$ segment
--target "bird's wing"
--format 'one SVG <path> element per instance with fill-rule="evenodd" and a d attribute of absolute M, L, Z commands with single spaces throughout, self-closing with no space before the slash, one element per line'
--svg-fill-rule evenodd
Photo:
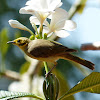
<path fill-rule="evenodd" d="M 59 48 L 63 48 L 60 50 L 64 49 L 64 52 L 77 52 L 77 50 L 68 48 L 69 47 L 64 46 L 60 43 L 55 41 L 52 41 L 50 40 L 51 43 L 56 44 L 56 46 L 61 47 Z"/>
<path fill-rule="evenodd" d="M 77 50 L 66 48 L 68 47 L 63 46 L 63 45 L 56 42 L 51 41 L 47 40 L 37 39 L 38 40 L 34 40 L 29 44 L 28 48 L 28 52 L 35 57 L 43 57 L 43 58 L 47 57 L 56 56 L 62 54 L 64 54 L 66 52 L 74 52 Z"/>

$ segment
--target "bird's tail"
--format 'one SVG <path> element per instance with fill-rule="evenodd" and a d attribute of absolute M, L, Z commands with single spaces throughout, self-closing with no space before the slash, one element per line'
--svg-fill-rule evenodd
<path fill-rule="evenodd" d="M 68 53 L 64 55 L 62 56 L 64 57 L 60 57 L 66 60 L 70 60 L 78 63 L 87 67 L 92 70 L 94 69 L 94 64 L 91 62 L 78 57 Z"/>

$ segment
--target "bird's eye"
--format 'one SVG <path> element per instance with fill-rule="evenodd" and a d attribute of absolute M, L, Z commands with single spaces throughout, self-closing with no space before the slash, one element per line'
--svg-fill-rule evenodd
<path fill-rule="evenodd" d="M 19 43 L 20 43 L 21 40 L 16 41 Z"/>

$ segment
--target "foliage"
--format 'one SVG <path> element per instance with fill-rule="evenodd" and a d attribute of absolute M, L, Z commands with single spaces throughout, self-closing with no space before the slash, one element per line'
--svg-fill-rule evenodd
<path fill-rule="evenodd" d="M 66 100 L 75 100 L 74 96 L 72 96 L 76 93 L 84 91 L 87 92 L 96 93 L 100 94 L 100 73 L 98 72 L 93 72 L 89 75 L 87 76 L 81 81 L 76 85 L 70 89 L 70 87 L 68 83 L 68 81 L 66 81 L 67 78 L 63 76 L 63 74 L 54 68 L 53 71 L 54 74 L 49 73 L 48 74 L 49 70 L 48 66 L 51 67 L 49 66 L 53 67 L 54 66 L 47 64 L 45 61 L 44 63 L 46 73 L 45 78 L 45 79 L 42 86 L 43 86 L 43 92 L 46 100 Z M 30 97 L 41 100 L 44 100 L 41 95 L 41 97 L 31 93 L 32 92 L 32 88 L 38 88 L 32 85 L 32 80 L 34 80 L 35 75 L 38 74 L 43 76 L 42 68 L 42 64 L 38 61 L 33 60 L 29 62 L 26 58 L 27 61 L 22 65 L 20 69 L 20 73 L 17 73 L 15 74 L 20 76 L 19 79 L 15 77 L 13 73 L 12 77 L 16 80 L 20 80 L 19 81 L 20 84 L 25 78 L 25 83 L 27 83 L 27 82 L 29 83 L 22 86 L 27 87 L 28 85 L 29 90 L 26 91 L 28 92 L 18 92 L 2 91 L 1 89 L 0 94 L 0 100 L 5 100 L 17 98 L 24 97 Z M 50 21 L 48 24 L 45 20 L 45 18 L 41 18 L 46 16 L 47 15 L 43 16 L 43 15 L 38 12 L 36 13 L 38 13 L 35 17 L 39 18 L 36 22 L 40 21 L 37 28 L 37 24 L 34 23 L 34 20 L 33 22 L 30 16 L 30 21 L 35 32 L 34 34 L 29 28 L 28 30 L 28 28 L 17 21 L 15 20 L 11 20 L 14 21 L 14 25 L 12 22 L 9 22 L 12 27 L 15 28 L 19 28 L 19 29 L 28 31 L 31 34 L 29 38 L 30 40 L 39 39 L 48 39 L 48 36 L 51 40 L 53 35 L 53 40 L 55 36 L 53 33 L 59 33 L 59 31 L 56 30 L 58 29 L 62 29 L 60 32 L 62 32 L 63 35 L 62 37 L 68 36 L 70 34 L 64 35 L 65 31 L 60 27 L 62 20 L 58 19 L 64 14 L 59 14 L 60 17 L 56 20 L 56 17 L 54 17 L 53 21 L 55 22 L 51 24 Z M 2 58 L 3 63 L 5 63 L 5 57 L 6 57 L 9 46 L 9 45 L 6 44 L 9 39 L 7 34 L 8 32 L 8 30 L 7 29 L 3 29 L 0 33 L 0 51 Z M 83 11 L 85 7 L 87 0 L 80 0 L 80 4 L 77 7 L 75 12 L 79 12 L 81 14 Z M 10 75 L 1 69 L 3 75 L 9 78 L 10 77 L 11 79 Z M 72 21 L 68 21 L 74 26 L 70 28 L 72 30 L 76 28 L 76 24 Z M 48 33 L 42 33 L 44 32 L 43 27 L 45 30 L 44 25 L 46 28 L 50 28 Z M 16 38 L 21 36 L 20 31 L 16 32 Z M 76 63 L 77 68 L 81 69 L 82 72 L 83 71 L 84 73 L 84 70 L 82 69 Z M 65 24 L 65 19 L 67 15 L 66 11 L 65 14 L 65 18 L 63 18 Z M 67 65 L 61 62 L 61 63 L 62 66 L 59 67 L 61 67 Z M 53 26 L 56 26 L 53 31 L 51 30 Z M 66 64 L 69 66 L 71 65 L 68 63 Z M 23 9 L 28 13 L 26 9 Z M 58 9 L 61 10 L 62 12 L 65 10 Z M 56 36 L 61 36 L 61 34 L 60 34 Z M 43 24 L 43 20 L 45 23 L 45 24 Z M 40 71 L 42 73 L 37 73 Z M 52 22 L 52 19 L 49 20 Z M 75 14 L 74 12 L 72 15 Z M 38 14 L 39 16 L 39 17 L 37 17 Z M 56 11 L 55 8 L 54 10 Z M 68 28 L 67 26 L 66 29 Z M 68 31 L 70 30 L 69 28 Z M 50 34 L 51 36 L 49 36 Z M 72 64 L 74 63 L 70 63 Z M 39 84 L 41 84 L 40 82 Z M 29 91 L 30 93 L 28 93 Z"/>
<path fill-rule="evenodd" d="M 30 63 L 29 62 L 25 62 L 21 67 L 20 70 L 20 74 L 23 74 L 28 71 Z"/>
<path fill-rule="evenodd" d="M 40 100 L 44 100 L 43 99 L 31 93 L 17 92 L 4 91 L 0 91 L 0 100 L 5 100 L 17 98 L 25 97 L 29 97 L 36 98 Z"/>
<path fill-rule="evenodd" d="M 100 73 L 98 72 L 92 72 L 92 73 L 81 81 L 75 86 L 71 89 L 63 96 L 58 100 L 60 100 L 64 97 L 67 97 L 76 93 L 84 91 L 87 92 L 95 93 L 99 93 L 100 95 L 100 80 L 99 76 L 100 78 Z"/>
<path fill-rule="evenodd" d="M 0 67 L 1 65 L 1 71 L 2 73 L 5 69 L 5 63 L 4 65 L 5 62 L 5 58 L 7 57 L 5 57 L 7 53 L 8 49 L 8 45 L 6 44 L 8 40 L 8 34 L 7 36 L 8 30 L 5 28 L 1 30 L 3 31 L 0 32 L 0 45 L 1 59 L 2 61 Z"/>
<path fill-rule="evenodd" d="M 99 90 L 100 86 L 100 73 L 98 72 L 94 72 L 92 73 L 81 81 L 75 86 L 71 89 L 65 94 L 60 98 L 58 100 L 60 100 L 66 97 L 68 97 L 76 93 L 83 91 L 94 93 L 100 93 L 100 88 Z M 59 87 L 58 83 L 59 85 L 58 79 L 52 74 L 50 75 L 48 75 L 50 76 L 45 79 L 47 80 L 44 80 L 43 87 L 44 94 L 46 98 L 46 100 L 49 100 L 47 99 L 52 100 L 50 99 L 54 100 L 57 100 L 57 99 L 59 88 L 57 87 Z M 0 95 L 1 93 L 0 98 L 2 100 L 3 98 L 8 99 L 14 98 L 25 97 L 30 97 L 39 98 L 39 97 L 29 93 L 25 93 L 13 92 L 2 91 L 1 90 Z M 42 100 L 44 99 L 39 99 Z"/>
<path fill-rule="evenodd" d="M 2 57 L 6 57 L 5 56 L 8 50 L 8 45 L 6 44 L 8 40 L 8 34 L 7 36 L 8 32 L 8 29 L 4 28 L 6 29 L 3 29 L 0 33 L 0 50 Z"/>

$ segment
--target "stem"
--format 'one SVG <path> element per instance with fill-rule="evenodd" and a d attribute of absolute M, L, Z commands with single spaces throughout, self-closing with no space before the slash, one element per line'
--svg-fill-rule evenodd
<path fill-rule="evenodd" d="M 68 19 L 72 19 L 72 18 L 75 14 L 76 13 L 78 8 L 80 5 L 82 0 L 76 0 L 76 1 L 72 6 L 69 11 L 68 10 L 69 15 Z"/>
<path fill-rule="evenodd" d="M 0 71 L 3 72 L 5 72 L 6 68 L 5 67 L 5 59 L 2 55 L 1 62 L 1 67 Z"/>
<path fill-rule="evenodd" d="M 46 74 L 49 72 L 47 62 L 43 62 L 45 67 Z"/>
<path fill-rule="evenodd" d="M 16 81 L 20 81 L 20 77 L 21 77 L 19 73 L 13 71 L 7 70 L 4 72 L 0 72 L 0 76 L 1 75 L 9 79 L 16 80 Z"/>
<path fill-rule="evenodd" d="M 34 33 L 29 29 L 27 31 L 32 35 L 34 35 Z M 35 37 L 36 36 L 34 36 L 34 37 Z"/>
<path fill-rule="evenodd" d="M 35 32 L 35 34 L 38 34 L 37 27 L 34 22 L 32 25 L 32 26 Z"/>
<path fill-rule="evenodd" d="M 42 39 L 42 35 L 43 27 L 41 23 L 40 27 L 39 34 L 40 39 Z"/>

